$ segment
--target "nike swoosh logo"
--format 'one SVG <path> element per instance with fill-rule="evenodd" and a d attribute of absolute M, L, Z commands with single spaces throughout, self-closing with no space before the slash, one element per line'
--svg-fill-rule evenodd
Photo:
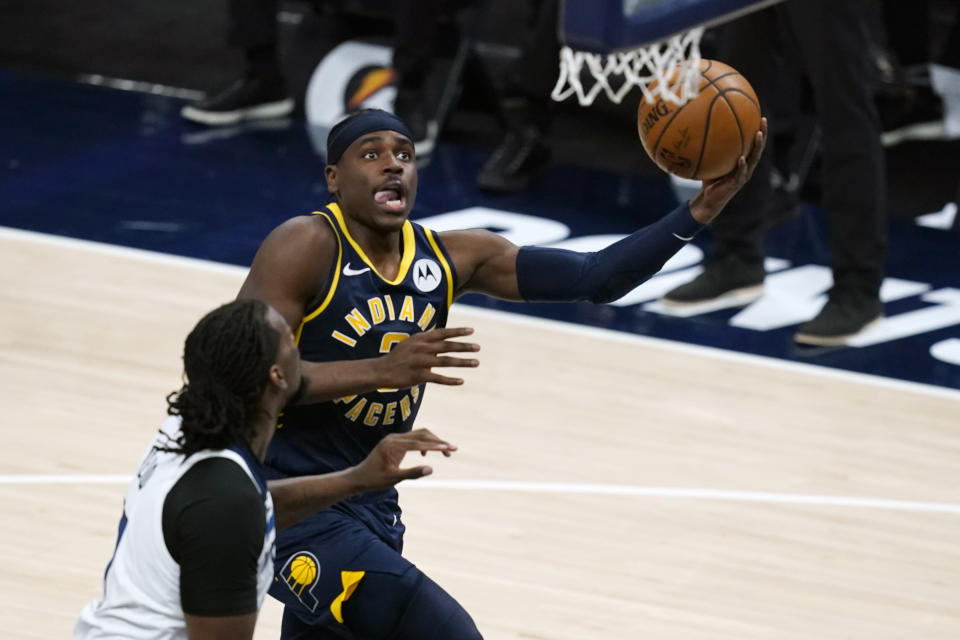
<path fill-rule="evenodd" d="M 344 267 L 342 273 L 346 276 L 354 276 L 362 274 L 371 270 L 367 267 L 360 269 L 351 269 L 349 261 Z"/>
<path fill-rule="evenodd" d="M 671 234 L 678 239 L 682 241 L 687 242 L 691 241 L 693 238 L 693 236 L 689 237 L 683 237 L 676 233 Z"/>

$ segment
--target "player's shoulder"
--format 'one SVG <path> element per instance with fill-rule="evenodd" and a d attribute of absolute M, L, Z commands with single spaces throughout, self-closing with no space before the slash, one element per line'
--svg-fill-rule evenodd
<path fill-rule="evenodd" d="M 231 540 L 262 541 L 265 524 L 265 507 L 262 496 L 252 479 L 237 461 L 223 456 L 211 456 L 197 462 L 181 476 L 168 493 L 164 501 L 161 522 L 164 541 L 172 557 L 180 563 L 192 547 L 220 546 Z"/>
<path fill-rule="evenodd" d="M 321 290 L 340 249 L 340 241 L 324 216 L 318 214 L 293 217 L 280 224 L 264 239 L 254 258 L 239 295 L 263 300 L 274 306 L 293 326 L 298 322 L 306 306 Z"/>
<path fill-rule="evenodd" d="M 509 247 L 513 246 L 511 242 L 498 234 L 486 229 L 464 229 L 462 230 L 452 230 L 440 232 L 436 234 L 438 238 L 450 255 L 455 259 L 462 256 L 479 255 L 485 255 L 492 251 L 500 252 Z"/>
<path fill-rule="evenodd" d="M 311 214 L 294 216 L 284 221 L 272 230 L 268 238 L 280 237 L 284 239 L 295 239 L 300 238 L 303 242 L 333 240 L 335 235 L 334 229 L 326 213 L 321 210 Z"/>
<path fill-rule="evenodd" d="M 206 487 L 208 492 L 235 496 L 239 499 L 245 499 L 248 495 L 258 499 L 259 493 L 253 480 L 240 462 L 226 455 L 213 455 L 196 462 L 184 475 L 180 480 L 195 487 Z"/>
<path fill-rule="evenodd" d="M 204 508 L 223 513 L 239 510 L 244 511 L 263 511 L 262 498 L 254 482 L 243 468 L 239 462 L 225 456 L 211 456 L 195 463 L 181 476 L 168 493 L 165 503 L 165 511 L 179 512 L 203 502 Z"/>
<path fill-rule="evenodd" d="M 458 229 L 438 232 L 434 232 L 437 237 L 446 244 L 465 245 L 472 245 L 478 243 L 500 242 L 505 241 L 503 237 L 487 229 Z"/>
<path fill-rule="evenodd" d="M 279 253 L 286 256 L 298 256 L 303 259 L 313 256 L 325 256 L 336 251 L 338 243 L 337 235 L 330 222 L 325 216 L 318 212 L 317 214 L 300 215 L 287 219 L 272 230 L 264 240 L 260 248 L 260 252 L 272 255 Z"/>

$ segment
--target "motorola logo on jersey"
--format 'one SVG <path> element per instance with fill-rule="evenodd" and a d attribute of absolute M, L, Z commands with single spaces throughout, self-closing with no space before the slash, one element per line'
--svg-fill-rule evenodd
<path fill-rule="evenodd" d="M 309 611 L 314 612 L 320 602 L 313 594 L 320 572 L 320 565 L 315 555 L 308 551 L 302 551 L 291 554 L 278 575 L 297 598 Z"/>
<path fill-rule="evenodd" d="M 439 285 L 442 279 L 440 266 L 433 259 L 423 258 L 414 263 L 413 268 L 413 277 L 415 286 L 421 291 L 426 293 L 435 290 Z"/>

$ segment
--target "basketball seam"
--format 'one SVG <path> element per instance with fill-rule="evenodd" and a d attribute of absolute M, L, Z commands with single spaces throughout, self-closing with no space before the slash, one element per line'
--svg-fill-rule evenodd
<path fill-rule="evenodd" d="M 721 89 L 722 93 L 733 92 L 739 93 L 747 99 L 757 108 L 758 112 L 760 111 L 760 106 L 758 102 L 754 100 L 751 96 L 742 89 L 737 87 L 729 87 L 731 88 Z"/>
<path fill-rule="evenodd" d="M 652 155 L 654 159 L 656 158 L 662 142 L 662 138 L 669 129 L 673 121 L 693 100 L 690 100 L 681 106 L 664 124 L 653 148 Z M 739 75 L 738 71 L 732 71 L 717 77 L 715 80 L 704 74 L 712 68 L 712 61 L 708 61 L 708 66 L 700 71 L 701 77 L 707 80 L 707 84 L 703 88 L 699 90 L 701 92 L 709 86 L 712 86 L 719 94 L 722 90 L 714 84 L 715 82 L 723 78 L 733 75 Z M 703 146 L 701 148 L 701 157 L 702 159 Z M 709 128 L 709 117 L 707 124 Z M 692 175 L 696 175 L 695 171 Z"/>
<path fill-rule="evenodd" d="M 743 155 L 745 150 L 744 145 L 744 133 L 742 124 L 739 115 L 731 102 L 727 98 L 725 94 L 728 92 L 737 93 L 745 96 L 749 101 L 754 102 L 742 89 L 732 88 L 720 92 L 719 97 L 723 98 L 724 102 L 728 105 L 738 127 L 740 142 L 740 155 Z M 759 112 L 759 107 L 754 103 L 757 107 Z"/>
<path fill-rule="evenodd" d="M 709 136 L 710 127 L 713 114 L 712 110 L 722 96 L 718 88 L 714 87 L 717 93 L 712 100 L 706 112 L 706 121 L 701 142 L 701 146 L 696 165 L 692 173 L 691 178 L 696 180 L 699 173 Z"/>
<path fill-rule="evenodd" d="M 715 78 L 711 78 L 704 76 L 702 72 L 701 73 L 702 76 L 707 79 L 709 86 L 713 86 L 719 91 L 723 90 L 721 88 L 716 86 L 716 82 L 727 77 L 734 75 L 740 75 L 739 72 L 734 71 L 729 73 L 724 74 Z"/>
<path fill-rule="evenodd" d="M 671 124 L 692 101 L 688 101 L 688 102 L 680 106 L 677 110 L 664 124 L 657 138 L 653 151 L 653 157 L 656 158 L 662 142 L 662 138 L 669 129 Z"/>

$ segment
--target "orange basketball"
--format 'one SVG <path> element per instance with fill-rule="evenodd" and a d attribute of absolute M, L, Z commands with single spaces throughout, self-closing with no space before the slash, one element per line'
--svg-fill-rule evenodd
<path fill-rule="evenodd" d="M 733 68 L 719 61 L 702 59 L 700 63 L 699 95 L 680 106 L 660 99 L 652 104 L 643 99 L 638 110 L 638 131 L 645 150 L 660 168 L 679 177 L 701 180 L 718 178 L 727 174 L 735 168 L 738 158 L 749 153 L 754 137 L 760 126 L 761 113 L 758 99 L 748 81 Z"/>

